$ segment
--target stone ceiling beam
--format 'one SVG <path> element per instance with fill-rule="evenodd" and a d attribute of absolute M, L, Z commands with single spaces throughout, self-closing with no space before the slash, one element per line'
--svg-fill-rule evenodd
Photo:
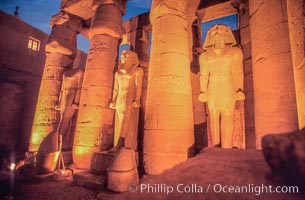
<path fill-rule="evenodd" d="M 224 2 L 207 7 L 200 9 L 197 11 L 199 19 L 200 19 L 201 23 L 224 17 L 232 15 L 237 14 L 237 10 L 233 7 L 231 1 L 228 1 Z"/>

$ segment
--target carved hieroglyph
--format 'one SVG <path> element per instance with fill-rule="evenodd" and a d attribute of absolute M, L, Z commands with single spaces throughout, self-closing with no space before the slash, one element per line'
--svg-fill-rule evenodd
<path fill-rule="evenodd" d="M 244 100 L 245 97 L 243 91 L 243 57 L 241 49 L 233 46 L 236 42 L 230 28 L 224 25 L 216 25 L 211 27 L 207 34 L 203 47 L 207 51 L 200 55 L 200 76 L 201 92 L 199 96 L 199 100 L 208 104 L 210 125 L 210 130 L 212 138 L 213 146 L 217 146 L 221 144 L 223 148 L 233 148 L 234 119 L 234 115 L 236 100 Z"/>
<path fill-rule="evenodd" d="M 45 137 L 50 133 L 56 130 L 58 126 L 60 118 L 59 113 L 54 109 L 60 93 L 60 90 L 63 74 L 67 69 L 71 69 L 73 65 L 73 62 L 76 56 L 76 37 L 80 27 L 81 20 L 77 17 L 63 12 L 61 12 L 54 16 L 51 21 L 52 32 L 46 46 L 46 50 L 47 56 L 41 83 L 37 105 L 33 124 L 29 150 L 32 151 L 37 151 L 40 144 Z"/>
<path fill-rule="evenodd" d="M 95 14 L 92 19 L 89 34 L 90 40 L 90 44 L 82 88 L 82 93 L 80 102 L 73 151 L 73 160 L 78 168 L 89 168 L 93 152 L 96 152 L 110 149 L 113 145 L 113 121 L 114 111 L 108 107 L 111 100 L 113 84 L 113 75 L 114 69 L 117 63 L 117 52 L 118 42 L 122 36 L 122 7 L 124 7 L 125 1 L 117 0 L 111 1 L 94 1 Z"/>

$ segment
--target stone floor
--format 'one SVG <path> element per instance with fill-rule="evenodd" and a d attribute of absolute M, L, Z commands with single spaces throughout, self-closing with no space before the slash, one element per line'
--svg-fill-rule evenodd
<path fill-rule="evenodd" d="M 50 178 L 28 181 L 17 181 L 15 185 L 15 196 L 10 198 L 8 194 L 4 194 L 0 199 L 31 199 L 38 200 L 57 199 L 55 200 L 66 199 L 99 199 L 103 200 L 140 199 L 211 199 L 244 199 L 248 200 L 253 199 L 300 200 L 305 199 L 304 191 L 299 186 L 299 192 L 303 191 L 303 194 L 275 193 L 267 193 L 266 188 L 261 186 L 272 187 L 273 192 L 277 186 L 284 185 L 281 179 L 270 176 L 270 170 L 265 162 L 261 151 L 253 150 L 239 150 L 233 149 L 227 150 L 210 148 L 202 151 L 201 153 L 185 162 L 172 168 L 157 176 L 143 176 L 140 186 L 130 186 L 131 192 L 127 192 L 119 194 L 108 191 L 106 189 L 96 190 L 89 189 L 73 185 L 71 178 L 61 182 L 55 182 Z M 5 186 L 9 189 L 9 185 L 5 185 L 4 179 L 0 179 L 2 191 Z M 236 192 L 228 193 L 228 186 L 233 186 L 232 191 L 236 189 Z M 243 186 L 243 193 L 238 191 Z M 220 192 L 221 186 L 225 192 Z M 150 186 L 149 190 L 145 188 Z"/>

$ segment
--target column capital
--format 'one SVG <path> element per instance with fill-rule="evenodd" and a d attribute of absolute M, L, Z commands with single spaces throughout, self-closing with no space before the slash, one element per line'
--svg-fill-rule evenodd
<path fill-rule="evenodd" d="M 52 28 L 55 26 L 59 25 L 63 25 L 75 32 L 79 33 L 82 27 L 82 19 L 76 16 L 63 11 L 62 11 L 52 16 L 52 17 L 50 21 L 50 27 Z"/>
<path fill-rule="evenodd" d="M 93 0 L 92 6 L 95 11 L 100 5 L 107 4 L 114 4 L 122 13 L 122 15 L 125 15 L 126 11 L 126 4 L 127 0 Z"/>
<path fill-rule="evenodd" d="M 185 12 L 187 5 L 187 1 L 166 0 L 165 0 L 153 0 L 150 13 L 150 19 L 152 23 L 157 18 L 161 16 L 168 15 L 174 15 L 179 16 L 183 18 L 185 18 Z"/>

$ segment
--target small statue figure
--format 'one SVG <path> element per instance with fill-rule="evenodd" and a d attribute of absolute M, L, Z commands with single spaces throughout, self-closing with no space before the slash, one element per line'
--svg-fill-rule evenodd
<path fill-rule="evenodd" d="M 242 50 L 234 45 L 237 44 L 232 32 L 228 26 L 222 25 L 215 25 L 209 29 L 203 47 L 205 52 L 200 55 L 200 82 L 201 92 L 198 99 L 203 102 L 207 102 L 209 112 L 210 128 L 213 146 L 220 146 L 224 148 L 232 148 L 233 144 L 234 120 L 234 113 L 236 101 L 243 100 L 245 99 L 243 88 L 243 57 Z"/>
<path fill-rule="evenodd" d="M 118 72 L 115 73 L 115 77 L 113 95 L 112 101 L 109 108 L 116 109 L 116 113 L 115 128 L 119 135 L 120 136 L 118 142 L 115 147 L 108 151 L 110 153 L 116 153 L 107 170 L 108 178 L 108 189 L 119 192 L 123 192 L 127 191 L 131 184 L 139 185 L 139 180 L 137 166 L 137 156 L 136 152 L 137 148 L 137 135 L 138 119 L 142 87 L 143 71 L 139 66 L 139 61 L 136 53 L 129 50 L 123 50 L 121 57 L 121 61 Z"/>
<path fill-rule="evenodd" d="M 115 73 L 114 78 L 114 85 L 112 101 L 109 107 L 116 110 L 116 118 L 115 123 L 116 132 L 118 132 L 119 138 L 117 143 L 115 147 L 107 152 L 114 153 L 119 150 L 119 148 L 123 146 L 129 149 L 137 150 L 137 137 L 138 115 L 140 104 L 140 100 L 142 89 L 143 70 L 139 65 L 138 55 L 130 50 L 123 50 L 121 57 L 121 62 L 119 66 L 118 72 Z"/>
<path fill-rule="evenodd" d="M 59 98 L 59 103 L 60 104 L 56 105 L 55 109 L 60 111 L 61 118 L 58 127 L 58 133 L 62 135 L 63 137 L 63 146 L 61 146 L 65 149 L 71 149 L 73 145 L 73 136 L 70 130 L 71 130 L 72 121 L 76 110 L 79 108 L 79 104 L 82 84 L 84 74 L 84 70 L 79 68 L 77 69 L 70 70 L 64 73 L 63 78 L 62 85 Z"/>

